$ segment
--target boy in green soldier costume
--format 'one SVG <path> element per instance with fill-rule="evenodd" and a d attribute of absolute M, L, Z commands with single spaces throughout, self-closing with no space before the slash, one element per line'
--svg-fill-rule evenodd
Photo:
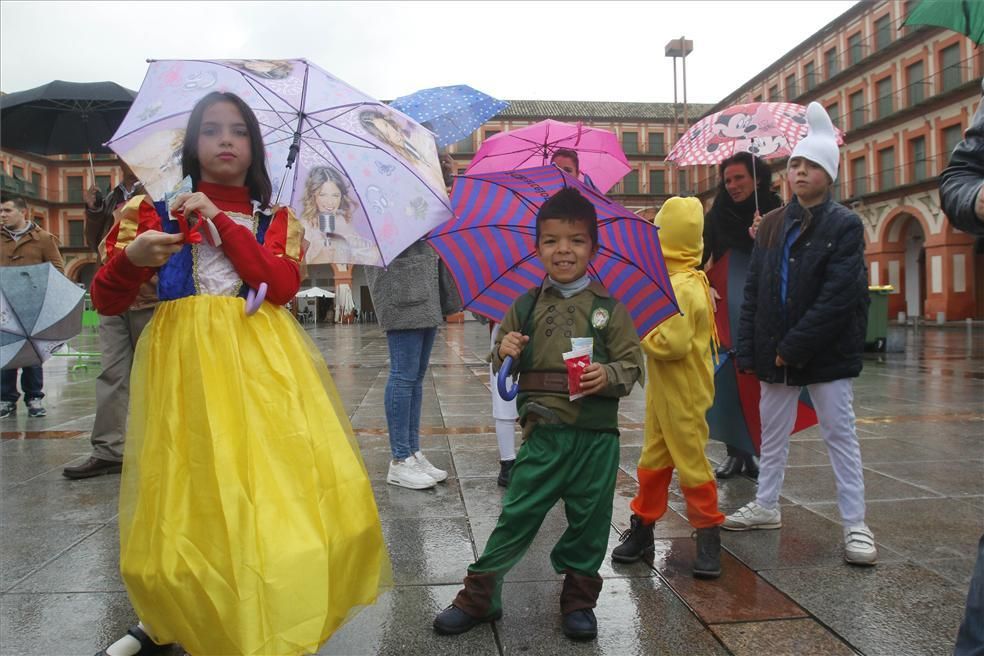
<path fill-rule="evenodd" d="M 542 286 L 525 293 L 511 307 L 504 320 L 493 353 L 493 366 L 498 371 L 505 356 L 512 356 L 520 371 L 518 409 L 525 439 L 515 461 L 501 515 L 481 557 L 469 567 L 464 586 L 451 605 L 435 617 L 434 626 L 439 633 L 456 634 L 501 617 L 501 587 L 504 576 L 522 558 L 549 510 L 562 498 L 569 525 L 550 555 L 555 572 L 566 574 L 560 600 L 564 634 L 578 640 L 596 638 L 597 624 L 593 611 L 603 583 L 597 572 L 606 555 L 616 475 L 619 465 L 618 398 L 628 395 L 643 372 L 643 359 L 636 331 L 627 309 L 587 275 L 587 267 L 597 251 L 597 216 L 594 206 L 575 189 L 567 187 L 542 204 L 536 219 L 536 251 L 548 274 Z M 571 402 L 563 353 L 571 350 L 571 338 L 593 338 L 592 364 L 585 369 L 580 379 L 583 396 Z"/>

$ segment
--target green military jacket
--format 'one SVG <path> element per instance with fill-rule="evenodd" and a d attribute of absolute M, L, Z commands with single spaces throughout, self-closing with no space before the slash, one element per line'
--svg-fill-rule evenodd
<path fill-rule="evenodd" d="M 530 290 L 513 304 L 503 321 L 492 355 L 493 368 L 497 373 L 503 362 L 498 352 L 501 341 L 510 332 L 520 332 L 530 337 L 513 372 L 520 373 L 520 391 L 517 401 L 521 424 L 527 437 L 535 423 L 564 424 L 586 430 L 618 432 L 618 398 L 629 394 L 634 384 L 641 380 L 644 361 L 635 327 L 625 307 L 611 296 L 600 282 L 592 281 L 586 289 L 566 300 L 554 287 L 545 287 L 538 296 L 536 288 Z M 607 371 L 608 385 L 602 392 L 570 401 L 566 383 L 566 367 L 562 354 L 571 351 L 571 337 L 593 337 L 592 362 L 602 363 Z"/>

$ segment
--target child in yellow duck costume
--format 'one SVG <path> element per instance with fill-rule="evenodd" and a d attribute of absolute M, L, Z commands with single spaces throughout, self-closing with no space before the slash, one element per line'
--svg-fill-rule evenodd
<path fill-rule="evenodd" d="M 613 559 L 620 562 L 632 562 L 654 552 L 653 524 L 667 511 L 669 488 L 674 467 L 678 473 L 690 523 L 697 531 L 697 556 L 693 572 L 696 577 L 713 578 L 720 575 L 720 546 L 719 527 L 725 518 L 718 509 L 715 476 L 704 452 L 708 437 L 706 414 L 714 398 L 714 352 L 717 342 L 712 302 L 706 275 L 699 269 L 703 248 L 703 210 L 699 199 L 674 197 L 667 200 L 656 217 L 664 257 L 681 313 L 663 322 L 642 340 L 641 345 L 647 358 L 646 427 L 645 442 L 638 466 L 639 491 L 629 506 L 633 512 L 629 529 L 613 552 Z"/>

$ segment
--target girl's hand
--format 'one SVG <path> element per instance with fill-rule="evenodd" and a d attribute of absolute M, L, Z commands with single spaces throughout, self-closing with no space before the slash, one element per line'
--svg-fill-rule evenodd
<path fill-rule="evenodd" d="M 514 360 L 518 359 L 524 347 L 529 341 L 530 337 L 514 331 L 509 333 L 505 336 L 500 344 L 499 351 L 500 358 L 504 359 L 507 356 L 512 356 Z"/>
<path fill-rule="evenodd" d="M 709 289 L 712 300 L 714 305 L 715 312 L 721 299 L 720 295 L 717 291 L 713 286 L 710 286 Z"/>
<path fill-rule="evenodd" d="M 175 197 L 171 205 L 171 211 L 182 213 L 190 222 L 192 219 L 192 214 L 197 211 L 202 217 L 212 220 L 220 211 L 210 199 L 202 192 L 189 193 L 181 194 Z"/>
<path fill-rule="evenodd" d="M 608 383 L 607 370 L 601 363 L 596 362 L 585 368 L 580 380 L 581 384 L 581 391 L 585 394 L 594 394 L 605 389 Z"/>
<path fill-rule="evenodd" d="M 160 267 L 168 260 L 171 255 L 180 251 L 183 246 L 183 234 L 170 234 L 158 231 L 147 231 L 137 236 L 124 250 L 124 254 L 135 266 L 153 268 Z"/>

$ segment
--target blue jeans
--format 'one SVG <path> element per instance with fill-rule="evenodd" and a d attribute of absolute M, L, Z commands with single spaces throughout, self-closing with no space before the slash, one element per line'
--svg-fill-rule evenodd
<path fill-rule="evenodd" d="M 978 554 L 967 598 L 964 619 L 959 630 L 954 650 L 954 656 L 979 656 L 984 655 L 984 534 L 978 543 Z"/>
<path fill-rule="evenodd" d="M 390 359 L 390 372 L 385 391 L 385 408 L 393 460 L 403 460 L 419 450 L 419 429 L 422 406 L 423 382 L 437 331 L 437 327 L 433 328 L 387 331 L 387 336 Z"/>
<path fill-rule="evenodd" d="M 25 401 L 33 399 L 40 399 L 44 397 L 42 390 L 43 386 L 43 370 L 41 365 L 35 365 L 21 369 L 21 387 L 24 393 Z M 20 396 L 17 387 L 17 369 L 4 369 L 0 375 L 0 400 L 16 403 Z"/>

